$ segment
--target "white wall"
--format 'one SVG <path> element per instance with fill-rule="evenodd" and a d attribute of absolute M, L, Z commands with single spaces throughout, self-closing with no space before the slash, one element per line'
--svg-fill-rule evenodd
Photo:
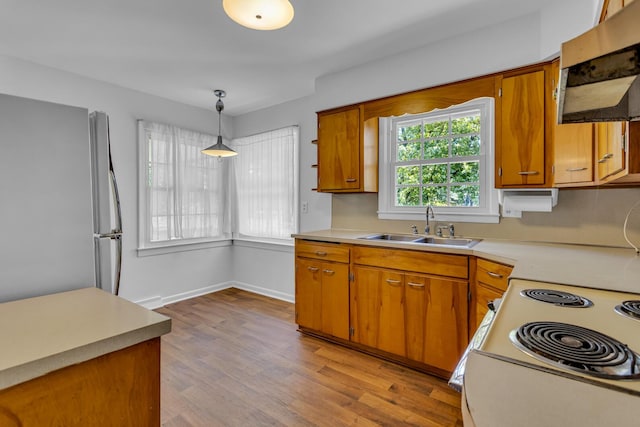
<path fill-rule="evenodd" d="M 123 218 L 123 262 L 121 296 L 136 301 L 154 300 L 155 305 L 162 302 L 162 298 L 190 295 L 201 288 L 227 284 L 232 278 L 232 243 L 225 247 L 138 258 L 137 253 L 137 134 L 136 119 L 146 119 L 175 124 L 183 127 L 217 135 L 217 114 L 212 107 L 215 103 L 213 98 L 211 111 L 185 105 L 101 82 L 0 55 L 0 92 L 25 97 L 104 111 L 109 113 L 113 160 L 120 188 Z M 231 130 L 231 119 L 223 117 L 223 129 Z"/>

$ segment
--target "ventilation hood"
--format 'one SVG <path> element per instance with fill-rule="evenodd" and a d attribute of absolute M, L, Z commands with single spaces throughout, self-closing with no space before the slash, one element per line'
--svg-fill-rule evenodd
<path fill-rule="evenodd" d="M 560 80 L 558 99 L 558 123 L 567 123 L 610 121 L 623 121 L 640 119 L 640 0 L 632 2 L 617 13 L 585 33 L 562 44 L 560 63 Z"/>

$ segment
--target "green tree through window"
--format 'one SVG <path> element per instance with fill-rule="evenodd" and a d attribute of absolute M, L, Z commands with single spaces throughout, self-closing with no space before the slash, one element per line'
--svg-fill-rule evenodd
<path fill-rule="evenodd" d="M 447 207 L 480 207 L 481 187 L 480 183 L 481 129 L 481 115 L 479 110 L 472 109 L 454 114 L 425 114 L 419 119 L 414 118 L 396 122 L 394 130 L 395 139 L 395 206 L 406 206 L 417 207 L 429 205 Z"/>

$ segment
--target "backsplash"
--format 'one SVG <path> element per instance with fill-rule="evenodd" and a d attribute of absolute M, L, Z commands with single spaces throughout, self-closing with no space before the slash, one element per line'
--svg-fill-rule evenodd
<path fill-rule="evenodd" d="M 628 212 L 640 198 L 640 188 L 608 189 L 597 189 L 560 190 L 558 205 L 549 213 L 524 212 L 521 218 L 502 218 L 498 224 L 456 223 L 456 234 L 469 237 L 581 244 L 628 247 L 623 235 L 624 219 Z M 381 220 L 377 219 L 377 194 L 333 194 L 332 199 L 332 228 L 341 229 L 357 229 L 375 231 L 410 233 L 412 224 L 417 224 L 420 231 L 424 225 L 419 221 Z M 640 244 L 640 206 L 631 213 L 628 223 L 627 232 L 628 236 L 636 246 Z"/>

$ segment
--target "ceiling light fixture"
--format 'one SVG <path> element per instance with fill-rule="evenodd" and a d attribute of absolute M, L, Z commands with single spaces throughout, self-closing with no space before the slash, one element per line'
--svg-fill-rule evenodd
<path fill-rule="evenodd" d="M 218 97 L 218 101 L 216 103 L 216 109 L 218 113 L 218 132 L 217 143 L 205 149 L 201 150 L 201 153 L 211 156 L 218 157 L 229 157 L 237 155 L 235 151 L 223 144 L 222 140 L 221 131 L 221 113 L 224 109 L 224 105 L 221 98 L 226 97 L 226 92 L 223 90 L 216 89 L 218 90 L 214 90 L 214 94 Z"/>
<path fill-rule="evenodd" d="M 224 10 L 230 18 L 239 24 L 248 28 L 259 30 L 275 30 L 284 27 L 290 23 L 294 16 L 294 10 L 292 4 L 287 0 L 223 0 L 223 6 Z"/>

